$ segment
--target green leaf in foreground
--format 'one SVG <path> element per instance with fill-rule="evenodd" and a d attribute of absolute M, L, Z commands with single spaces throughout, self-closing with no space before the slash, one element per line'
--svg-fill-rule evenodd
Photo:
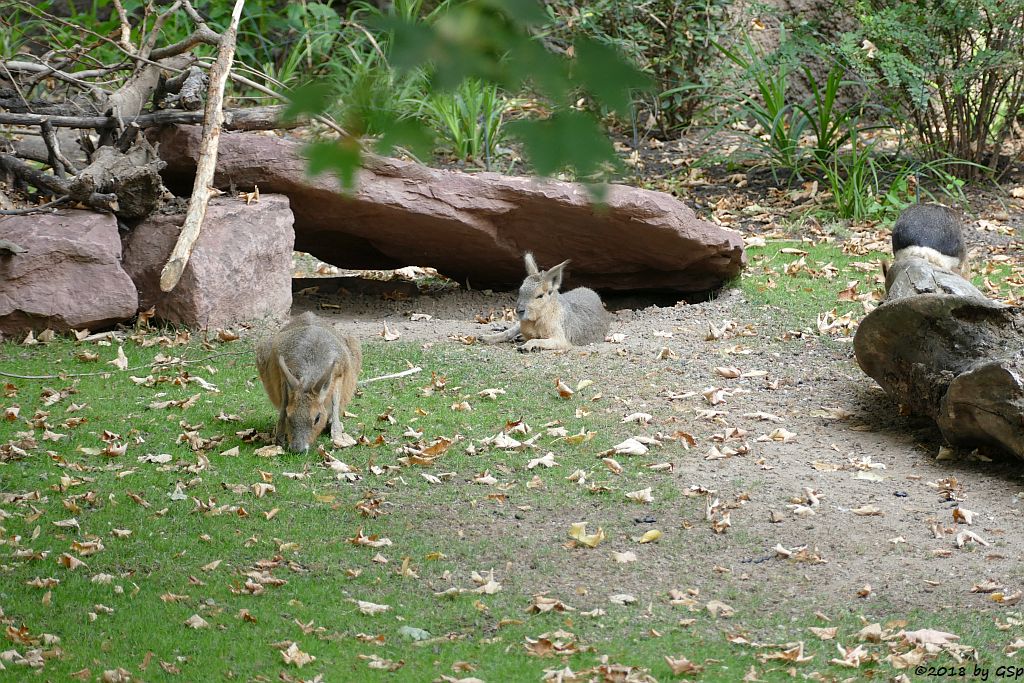
<path fill-rule="evenodd" d="M 305 148 L 305 154 L 309 162 L 308 171 L 312 177 L 324 172 L 332 171 L 337 175 L 343 189 L 349 190 L 355 187 L 355 175 L 360 165 L 360 149 L 357 141 L 350 138 L 336 141 L 312 143 Z"/>
<path fill-rule="evenodd" d="M 510 122 L 507 126 L 508 132 L 522 141 L 538 173 L 546 176 L 566 167 L 574 169 L 579 176 L 584 177 L 600 172 L 606 165 L 616 165 L 616 156 L 612 144 L 602 132 L 593 116 L 579 111 L 560 111 L 544 120 L 534 121 L 526 120 Z"/>
<path fill-rule="evenodd" d="M 652 84 L 651 79 L 639 71 L 612 47 L 593 40 L 584 38 L 574 44 L 576 59 L 574 75 L 591 94 L 602 103 L 624 115 L 628 115 L 632 103 L 631 90 L 648 90 Z"/>
<path fill-rule="evenodd" d="M 289 102 L 282 116 L 283 120 L 291 120 L 303 115 L 317 115 L 323 113 L 335 97 L 334 87 L 326 81 L 312 81 L 296 88 L 288 94 Z"/>

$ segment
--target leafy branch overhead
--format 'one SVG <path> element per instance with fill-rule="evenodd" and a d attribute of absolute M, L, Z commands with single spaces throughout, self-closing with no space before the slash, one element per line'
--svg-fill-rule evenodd
<path fill-rule="evenodd" d="M 386 46 L 389 64 L 403 74 L 423 70 L 434 92 L 451 92 L 466 81 L 481 81 L 511 93 L 530 91 L 542 97 L 548 116 L 541 118 L 523 118 L 509 124 L 505 129 L 524 144 L 524 152 L 538 173 L 548 175 L 568 168 L 581 177 L 596 178 L 619 162 L 597 116 L 606 111 L 629 117 L 634 92 L 649 90 L 653 81 L 608 44 L 592 38 L 582 36 L 560 54 L 538 37 L 538 27 L 550 19 L 537 2 L 508 0 L 472 1 L 451 5 L 445 13 L 423 20 L 394 14 L 375 17 L 368 26 L 380 32 L 380 43 Z M 351 186 L 360 151 L 353 139 L 371 131 L 380 132 L 375 148 L 383 154 L 401 146 L 424 158 L 430 155 L 434 140 L 432 131 L 419 119 L 400 114 L 398 109 L 364 104 L 375 101 L 365 93 L 357 93 L 342 122 L 352 139 L 314 143 L 309 150 L 312 173 L 334 169 L 346 186 Z M 320 78 L 293 90 L 288 115 L 319 114 L 327 110 L 337 95 L 331 82 Z M 372 88 L 378 84 L 369 79 L 363 87 Z"/>

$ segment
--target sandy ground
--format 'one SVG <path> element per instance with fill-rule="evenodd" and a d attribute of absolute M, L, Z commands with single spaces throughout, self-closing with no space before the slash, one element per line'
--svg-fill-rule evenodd
<path fill-rule="evenodd" d="M 938 457 L 942 440 L 930 423 L 905 416 L 856 365 L 850 344 L 813 335 L 794 335 L 778 322 L 781 312 L 748 303 L 737 289 L 705 303 L 618 310 L 610 331 L 619 339 L 566 353 L 517 354 L 512 346 L 465 345 L 461 339 L 498 328 L 500 323 L 479 323 L 514 303 L 514 293 L 454 292 L 392 300 L 369 294 L 305 295 L 297 297 L 295 311 L 312 309 L 369 341 L 379 339 L 385 325 L 405 341 L 452 345 L 499 368 L 525 364 L 594 379 L 628 411 L 643 411 L 656 416 L 650 431 L 690 433 L 697 445 L 678 454 L 673 477 L 682 493 L 693 492 L 674 519 L 658 521 L 686 533 L 694 552 L 686 557 L 652 555 L 644 573 L 644 586 L 654 593 L 679 587 L 680 573 L 696 583 L 715 581 L 752 594 L 767 608 L 805 610 L 808 603 L 893 609 L 1000 608 L 987 593 L 971 592 L 975 585 L 991 578 L 1009 595 L 1024 588 L 1020 564 L 1024 533 L 1021 517 L 1023 464 L 1000 456 L 958 451 Z M 599 584 L 608 563 L 576 567 L 572 577 L 543 577 L 543 585 L 532 586 L 528 552 L 518 559 L 525 590 L 569 590 L 589 578 Z M 553 526 L 562 537 L 574 511 L 535 510 L 511 523 L 525 534 L 545 532 L 538 527 Z M 713 490 L 725 507 L 732 526 L 723 534 L 713 533 L 704 515 L 704 489 Z M 715 368 L 730 366 L 750 375 L 732 380 L 721 376 Z M 709 340 L 709 325 L 722 329 L 731 320 L 736 329 Z M 957 535 L 967 529 L 979 538 L 957 547 Z M 957 505 L 968 511 L 972 524 L 953 518 Z M 704 394 L 710 389 L 726 389 L 713 406 Z M 783 560 L 775 549 L 778 544 L 795 555 Z M 428 314 L 432 319 L 412 321 L 413 314 Z M 481 517 L 479 534 L 492 524 Z M 472 532 L 472 518 L 461 521 Z"/>

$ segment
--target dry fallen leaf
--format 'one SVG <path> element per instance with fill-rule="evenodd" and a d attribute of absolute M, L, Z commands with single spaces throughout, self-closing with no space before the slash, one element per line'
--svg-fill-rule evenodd
<path fill-rule="evenodd" d="M 113 365 L 124 372 L 128 367 L 128 360 L 125 354 L 122 346 L 118 346 L 117 358 L 111 361 L 107 363 Z"/>
<path fill-rule="evenodd" d="M 703 670 L 705 666 L 695 664 L 683 656 L 676 658 L 665 655 L 664 658 L 671 671 L 674 676 L 695 675 L 700 674 Z"/>
<path fill-rule="evenodd" d="M 644 533 L 637 541 L 639 543 L 644 544 L 658 541 L 663 535 L 661 531 L 656 529 L 651 529 Z"/>
<path fill-rule="evenodd" d="M 960 636 L 951 633 L 930 629 L 922 629 L 913 631 L 904 631 L 902 635 L 905 637 L 908 642 L 923 645 L 945 645 L 953 643 L 960 640 Z"/>
<path fill-rule="evenodd" d="M 360 612 L 367 615 L 375 615 L 390 610 L 390 606 L 388 605 L 379 604 L 357 600 L 355 601 Z"/>
<path fill-rule="evenodd" d="M 594 534 L 586 534 L 586 522 L 579 522 L 571 525 L 568 535 L 579 543 L 591 548 L 595 547 L 606 538 L 603 530 L 600 526 Z"/>
<path fill-rule="evenodd" d="M 527 469 L 532 469 L 538 466 L 543 466 L 547 468 L 558 466 L 558 463 L 554 459 L 554 452 L 549 452 L 542 457 L 530 460 L 527 465 Z"/>
<path fill-rule="evenodd" d="M 194 629 L 200 629 L 207 628 L 211 625 L 197 614 L 193 614 L 191 617 L 184 622 L 187 627 Z"/>
<path fill-rule="evenodd" d="M 625 496 L 632 501 L 640 503 L 652 503 L 653 501 L 652 490 L 650 486 L 646 488 L 626 493 Z"/>
<path fill-rule="evenodd" d="M 538 613 L 573 611 L 573 608 L 568 606 L 561 601 L 554 598 L 550 598 L 543 594 L 538 594 L 533 596 L 532 604 L 525 610 L 529 613 L 537 614 Z"/>
<path fill-rule="evenodd" d="M 716 618 L 720 617 L 725 618 L 729 618 L 735 613 L 735 609 L 723 602 L 716 600 L 712 600 L 707 603 L 706 608 L 711 615 Z"/>
<path fill-rule="evenodd" d="M 568 399 L 572 397 L 575 392 L 566 384 L 559 378 L 556 378 L 555 386 L 557 392 L 560 397 L 564 399 Z"/>
<path fill-rule="evenodd" d="M 281 652 L 285 664 L 290 664 L 300 668 L 314 661 L 316 657 L 304 652 L 299 649 L 298 644 L 293 642 L 289 647 Z"/>
<path fill-rule="evenodd" d="M 821 640 L 834 640 L 838 631 L 838 627 L 810 627 L 807 629 Z"/>

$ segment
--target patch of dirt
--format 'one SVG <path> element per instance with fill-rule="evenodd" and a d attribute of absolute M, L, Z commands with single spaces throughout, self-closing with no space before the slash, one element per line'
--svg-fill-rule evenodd
<path fill-rule="evenodd" d="M 622 504 L 617 529 L 639 535 L 654 525 L 693 549 L 680 557 L 646 546 L 607 543 L 589 559 L 577 555 L 571 572 L 533 572 L 534 547 L 555 548 L 566 541 L 568 525 L 586 515 L 574 504 L 502 515 L 482 510 L 461 512 L 457 524 L 468 537 L 493 538 L 497 530 L 517 539 L 505 550 L 512 575 L 505 578 L 528 591 L 571 595 L 581 585 L 609 587 L 609 593 L 620 592 L 626 578 L 643 600 L 660 598 L 669 588 L 716 585 L 742 592 L 767 609 L 807 613 L 807 606 L 934 610 L 938 605 L 976 609 L 996 606 L 988 594 L 970 592 L 974 585 L 992 578 L 1004 584 L 1007 595 L 1024 588 L 1020 567 L 1024 535 L 1021 519 L 1023 462 L 962 452 L 951 460 L 936 460 L 941 443 L 936 429 L 924 421 L 899 415 L 899 410 L 854 363 L 851 345 L 815 335 L 793 334 L 784 323 L 786 312 L 748 303 L 737 289 L 704 303 L 617 311 L 610 333 L 622 335 L 620 343 L 607 342 L 562 353 L 518 354 L 511 344 L 492 346 L 464 343 L 502 324 L 477 322 L 499 314 L 514 303 L 514 293 L 454 292 L 392 300 L 365 294 L 296 297 L 296 311 L 313 309 L 367 341 L 381 341 L 384 324 L 404 341 L 450 345 L 471 357 L 493 364 L 495 371 L 527 367 L 545 386 L 552 371 L 575 380 L 588 378 L 603 390 L 605 410 L 652 413 L 654 421 L 636 434 L 688 432 L 697 442 L 689 451 L 673 440 L 651 455 L 675 465 L 669 476 L 683 497 L 668 515 L 662 506 L 654 524 L 634 522 L 650 510 Z M 703 514 L 707 495 L 729 507 L 731 527 L 716 535 Z M 607 560 L 609 550 L 637 550 L 642 577 Z M 956 535 L 970 529 L 990 545 L 971 542 L 956 548 Z M 728 380 L 714 370 L 729 365 L 753 376 Z M 974 513 L 973 524 L 956 523 L 952 511 L 959 505 Z M 709 340 L 709 326 L 721 327 L 734 320 L 736 331 Z M 794 551 L 806 545 L 804 560 L 779 557 L 776 545 Z M 727 390 L 721 403 L 712 406 L 703 394 L 714 387 Z M 715 460 L 711 447 L 750 451 Z M 780 427 L 794 435 L 783 442 L 764 438 Z M 607 596 L 593 595 L 579 601 L 601 607 Z M 430 315 L 430 320 L 411 320 L 413 313 Z M 870 595 L 857 597 L 869 585 Z"/>
<path fill-rule="evenodd" d="M 550 592 L 583 610 L 607 606 L 607 593 L 632 592 L 642 601 L 662 601 L 667 590 L 697 586 L 705 599 L 731 594 L 765 610 L 806 617 L 810 610 L 903 613 L 915 609 L 1004 609 L 974 586 L 992 578 L 1007 596 L 1024 589 L 1022 507 L 1024 463 L 993 453 L 956 452 L 939 460 L 941 437 L 930 422 L 906 416 L 854 362 L 851 344 L 793 329 L 789 312 L 753 304 L 733 289 L 698 304 L 648 298 L 607 301 L 615 313 L 611 331 L 622 339 L 560 353 L 518 354 L 511 344 L 489 347 L 473 340 L 510 322 L 515 292 L 465 291 L 442 286 L 428 292 L 408 282 L 380 281 L 366 287 L 351 282 L 320 283 L 296 298 L 295 311 L 314 310 L 370 342 L 389 336 L 426 345 L 445 345 L 502 371 L 527 369 L 545 392 L 551 375 L 593 380 L 604 394 L 602 410 L 651 413 L 655 421 L 631 431 L 638 434 L 688 432 L 697 444 L 688 450 L 674 440 L 651 454 L 670 463 L 680 502 L 656 507 L 599 504 L 609 541 L 593 552 L 574 552 L 571 569 L 536 571 L 558 554 L 570 524 L 586 518 L 593 505 L 585 496 L 527 510 L 479 508 L 461 510 L 456 520 L 445 505 L 424 513 L 442 535 L 457 529 L 469 541 L 508 537 L 489 560 L 506 563 L 503 581 L 526 593 Z M 689 170 L 695 160 L 742 143 L 728 133 L 711 140 L 692 135 L 681 141 L 644 141 L 635 153 L 620 141 L 619 150 L 636 171 L 635 183 L 676 193 L 703 217 L 751 236 L 846 240 L 888 245 L 883 224 L 821 226 L 813 216 L 814 199 L 798 181 L 782 187 L 769 171 L 744 164 Z M 994 190 L 970 188 L 966 235 L 976 264 L 994 257 L 1019 264 L 1019 245 L 1013 238 L 1024 226 L 1024 201 Z M 665 547 L 688 547 L 684 555 L 627 540 L 654 526 L 665 533 Z M 732 524 L 719 535 L 705 517 L 705 503 L 718 499 Z M 637 565 L 615 565 L 608 553 L 629 549 L 639 554 Z M 729 380 L 714 370 L 729 365 L 751 375 Z M 735 331 L 712 339 L 708 329 L 725 327 L 726 320 L 735 322 Z M 971 530 L 988 545 L 972 540 L 957 548 L 957 535 Z M 953 517 L 958 505 L 974 514 L 971 526 Z M 1020 186 L 1024 173 L 1016 167 L 1004 183 Z M 717 406 L 704 397 L 713 389 L 725 389 Z M 729 447 L 742 453 L 718 458 Z"/>

